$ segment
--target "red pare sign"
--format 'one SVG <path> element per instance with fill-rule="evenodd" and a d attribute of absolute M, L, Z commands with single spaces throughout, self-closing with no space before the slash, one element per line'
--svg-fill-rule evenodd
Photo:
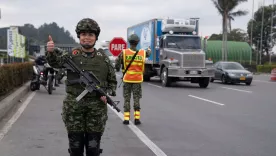
<path fill-rule="evenodd" d="M 115 56 L 118 56 L 122 50 L 127 48 L 127 42 L 121 37 L 116 37 L 112 39 L 109 44 L 109 49 L 111 53 Z"/>

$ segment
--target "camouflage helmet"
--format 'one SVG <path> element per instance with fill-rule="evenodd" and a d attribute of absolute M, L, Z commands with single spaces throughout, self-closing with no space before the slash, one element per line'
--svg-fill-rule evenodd
<path fill-rule="evenodd" d="M 138 43 L 140 41 L 139 37 L 135 34 L 133 34 L 128 37 L 128 41 L 131 43 Z"/>
<path fill-rule="evenodd" d="M 88 18 L 83 18 L 85 19 L 80 20 L 77 25 L 75 30 L 77 34 L 78 38 L 79 38 L 80 33 L 85 32 L 95 33 L 97 39 L 99 35 L 101 30 L 97 22 L 92 19 Z"/>

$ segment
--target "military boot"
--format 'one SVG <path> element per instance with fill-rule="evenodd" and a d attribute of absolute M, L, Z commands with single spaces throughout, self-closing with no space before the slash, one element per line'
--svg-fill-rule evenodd
<path fill-rule="evenodd" d="M 141 124 L 140 117 L 140 111 L 139 110 L 135 110 L 134 113 L 134 119 L 135 117 L 134 124 L 136 125 L 140 125 Z"/>
<path fill-rule="evenodd" d="M 69 132 L 68 135 L 69 143 L 69 147 L 68 151 L 70 155 L 71 156 L 83 156 L 84 152 L 84 141 L 85 143 L 84 133 L 80 132 Z"/>
<path fill-rule="evenodd" d="M 101 150 L 100 145 L 102 134 L 103 133 L 97 132 L 91 132 L 89 133 L 85 133 L 85 144 L 86 152 L 86 156 L 100 156 L 101 152 L 102 154 L 102 148 Z"/>
<path fill-rule="evenodd" d="M 130 112 L 124 112 L 124 119 L 123 124 L 128 125 L 129 124 L 130 116 Z"/>

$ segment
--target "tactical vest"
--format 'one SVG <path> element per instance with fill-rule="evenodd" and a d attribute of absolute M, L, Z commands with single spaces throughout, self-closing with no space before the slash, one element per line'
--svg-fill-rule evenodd
<path fill-rule="evenodd" d="M 86 55 L 80 48 L 74 49 L 71 55 L 72 55 L 72 59 L 80 69 L 87 71 L 92 71 L 101 83 L 100 86 L 106 91 L 108 85 L 107 83 L 108 71 L 109 67 L 108 66 L 109 62 L 106 55 L 105 55 L 103 51 L 95 50 L 91 56 Z M 77 96 L 82 93 L 82 92 L 85 88 L 78 83 L 80 76 L 70 70 L 67 70 L 66 91 L 67 93 L 72 94 Z M 84 97 L 93 97 L 97 96 L 95 92 L 91 93 L 89 93 Z"/>
<path fill-rule="evenodd" d="M 135 58 L 128 69 L 124 76 L 123 80 L 124 82 L 133 83 L 139 83 L 143 82 L 144 62 L 145 63 L 146 52 L 145 51 L 141 49 L 137 54 Z M 127 49 L 123 50 L 123 56 L 124 68 L 125 70 L 132 59 L 133 55 L 137 52 L 130 49 Z"/>

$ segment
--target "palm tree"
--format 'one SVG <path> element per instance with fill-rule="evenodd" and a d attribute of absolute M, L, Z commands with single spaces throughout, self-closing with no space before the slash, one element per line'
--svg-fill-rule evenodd
<path fill-rule="evenodd" d="M 246 15 L 248 12 L 243 10 L 239 10 L 234 12 L 234 10 L 239 4 L 243 2 L 247 2 L 247 0 L 212 0 L 212 1 L 217 9 L 219 13 L 222 17 L 222 24 L 223 36 L 222 55 L 222 60 L 226 60 L 227 62 L 227 34 L 228 30 L 227 27 L 229 26 L 231 32 L 231 21 L 234 20 L 234 17 L 237 17 Z"/>

